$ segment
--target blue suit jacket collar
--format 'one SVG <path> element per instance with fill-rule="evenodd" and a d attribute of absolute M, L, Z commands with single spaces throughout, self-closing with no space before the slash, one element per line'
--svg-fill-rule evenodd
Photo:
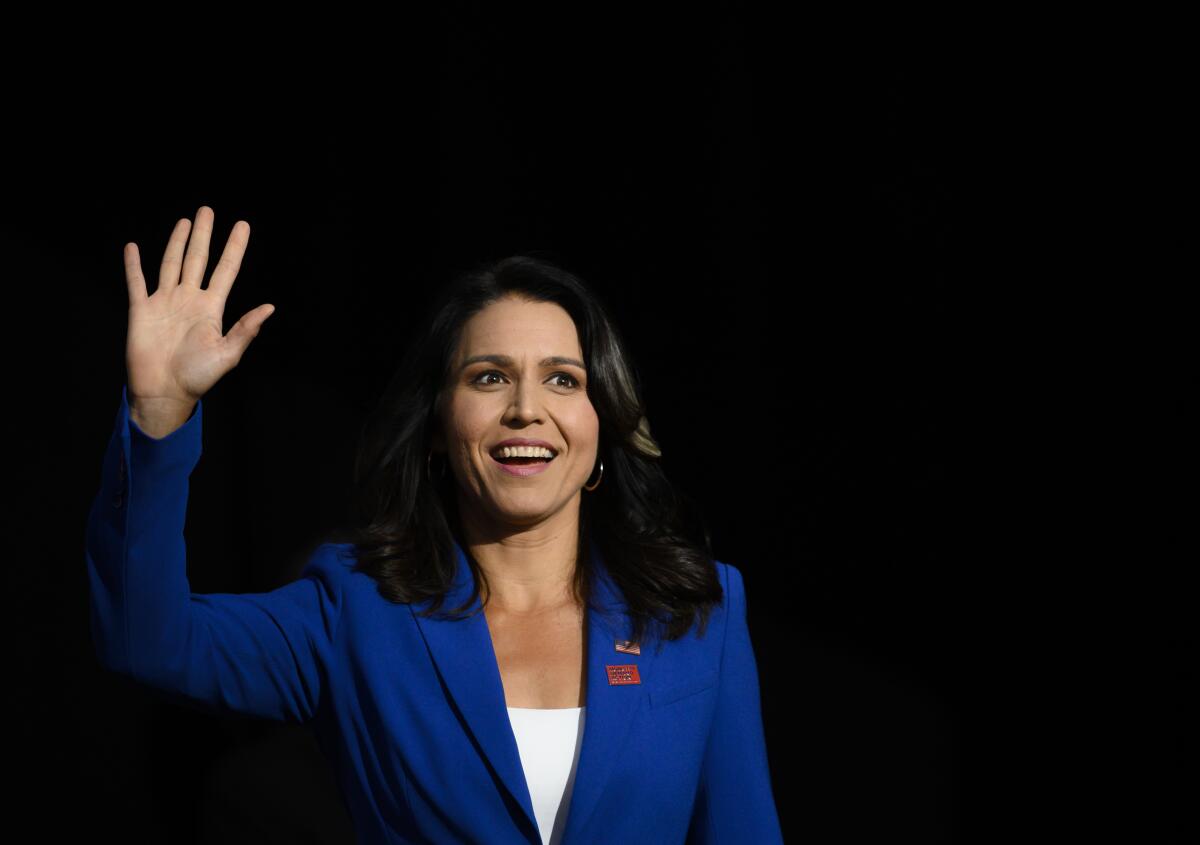
<path fill-rule="evenodd" d="M 589 822 L 618 755 L 637 753 L 624 745 L 633 717 L 647 696 L 643 684 L 610 685 L 606 665 L 636 664 L 643 678 L 656 657 L 644 643 L 640 654 L 617 652 L 616 641 L 629 639 L 631 628 L 625 613 L 627 605 L 618 587 L 613 583 L 596 544 L 590 546 L 594 576 L 592 597 L 586 610 L 586 713 L 582 746 L 568 812 L 564 841 L 573 841 Z M 481 612 L 466 619 L 439 619 L 418 615 L 430 602 L 409 605 L 451 698 L 494 772 L 536 832 L 536 818 L 507 709 L 500 673 L 486 619 Z M 456 577 L 442 610 L 460 606 L 468 600 L 473 588 L 473 576 L 463 547 L 455 541 Z M 478 595 L 469 609 L 476 610 L 481 604 Z"/>

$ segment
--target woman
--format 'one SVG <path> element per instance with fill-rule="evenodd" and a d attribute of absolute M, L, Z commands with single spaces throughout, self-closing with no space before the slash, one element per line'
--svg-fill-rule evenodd
<path fill-rule="evenodd" d="M 310 724 L 333 764 L 352 820 L 362 842 L 593 843 L 670 842 L 769 843 L 782 841 L 769 775 L 742 574 L 708 554 L 709 539 L 664 475 L 623 343 L 597 300 L 576 277 L 544 261 L 518 255 L 459 277 L 434 306 L 371 420 L 356 461 L 357 523 L 347 542 L 322 543 L 298 581 L 259 595 L 190 593 L 183 531 L 190 472 L 201 455 L 202 397 L 240 358 L 275 308 L 258 306 L 222 337 L 223 309 L 248 243 L 249 225 L 236 222 L 206 290 L 202 287 L 214 214 L 202 206 L 194 225 L 182 218 L 169 238 L 155 294 L 148 295 L 135 243 L 124 247 L 130 305 L 126 360 L 128 377 L 86 532 L 92 630 L 98 658 L 108 668 L 212 712 Z"/>

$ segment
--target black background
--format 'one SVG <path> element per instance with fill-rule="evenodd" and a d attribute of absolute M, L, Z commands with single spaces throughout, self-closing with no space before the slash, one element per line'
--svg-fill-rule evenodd
<path fill-rule="evenodd" d="M 125 293 L 122 246 L 137 242 L 151 287 L 172 225 L 205 204 L 217 213 L 210 255 L 218 255 L 235 220 L 251 223 L 250 245 L 226 308 L 226 328 L 264 301 L 277 307 L 241 363 L 205 399 L 204 457 L 191 477 L 188 576 L 195 592 L 267 591 L 297 577 L 304 550 L 342 519 L 354 439 L 427 299 L 454 271 L 485 259 L 537 249 L 584 277 L 612 307 L 644 379 L 651 423 L 672 478 L 705 507 L 718 556 L 744 572 L 776 801 L 788 841 L 975 841 L 1046 799 L 1037 762 L 992 754 L 1017 738 L 1039 683 L 1015 687 L 996 643 L 1025 646 L 1022 611 L 998 612 L 1015 570 L 996 566 L 1006 524 L 1027 519 L 1020 506 L 983 530 L 997 495 L 985 483 L 998 459 L 978 425 L 1010 411 L 979 402 L 996 361 L 986 339 L 1003 319 L 1003 298 L 988 282 L 995 254 L 972 251 L 984 185 L 996 182 L 977 116 L 983 93 L 961 59 L 918 59 L 913 52 L 823 48 L 816 34 L 794 43 L 768 22 L 724 11 L 676 19 L 574 23 L 453 16 L 388 36 L 326 34 L 347 61 L 315 45 L 246 73 L 232 43 L 199 60 L 131 59 L 77 77 L 14 155 L 4 236 L 11 256 L 33 381 L 17 395 L 42 467 L 27 493 L 53 507 L 56 536 L 37 552 L 48 565 L 19 571 L 26 684 L 17 692 L 30 720 L 28 784 L 40 803 L 71 795 L 67 822 L 143 841 L 349 841 L 350 831 L 327 766 L 303 730 L 193 713 L 98 669 L 89 638 L 82 532 L 124 379 Z"/>

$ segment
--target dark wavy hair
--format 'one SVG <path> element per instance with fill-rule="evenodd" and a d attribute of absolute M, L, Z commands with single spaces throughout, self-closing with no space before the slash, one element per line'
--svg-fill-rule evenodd
<path fill-rule="evenodd" d="M 355 456 L 351 522 L 340 539 L 354 543 L 357 559 L 354 569 L 375 578 L 381 595 L 395 603 L 433 602 L 422 614 L 439 614 L 455 574 L 454 540 L 463 545 L 455 492 L 441 452 L 430 474 L 426 460 L 464 322 L 489 305 L 506 297 L 559 304 L 576 325 L 587 373 L 587 394 L 600 419 L 598 457 L 603 463 L 602 483 L 593 491 L 583 491 L 573 592 L 578 602 L 591 602 L 594 575 L 588 551 L 594 541 L 628 606 L 633 639 L 640 643 L 649 631 L 671 641 L 683 637 L 697 620 L 703 636 L 712 608 L 723 596 L 711 549 L 711 537 L 694 501 L 673 486 L 661 468 L 661 449 L 650 433 L 637 371 L 602 300 L 578 277 L 545 258 L 519 254 L 480 264 L 457 275 L 431 304 L 378 403 L 361 428 Z M 484 573 L 467 554 L 475 579 L 471 599 L 448 614 L 459 619 L 480 594 L 490 595 Z"/>

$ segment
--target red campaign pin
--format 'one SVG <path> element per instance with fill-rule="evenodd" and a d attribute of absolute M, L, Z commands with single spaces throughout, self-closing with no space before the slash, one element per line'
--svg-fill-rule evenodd
<path fill-rule="evenodd" d="M 631 641 L 616 641 L 615 646 L 615 651 L 620 652 L 634 654 L 640 654 L 640 646 L 638 643 Z"/>
<path fill-rule="evenodd" d="M 608 677 L 608 684 L 613 685 L 640 684 L 640 678 L 637 664 L 628 664 L 626 665 L 606 665 Z"/>

